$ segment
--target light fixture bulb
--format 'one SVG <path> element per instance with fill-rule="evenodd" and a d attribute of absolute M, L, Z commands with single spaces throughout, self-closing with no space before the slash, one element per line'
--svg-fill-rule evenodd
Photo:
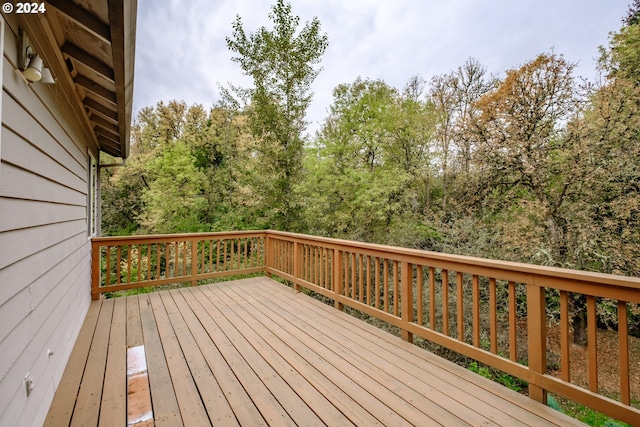
<path fill-rule="evenodd" d="M 39 81 L 42 77 L 42 69 L 43 61 L 38 55 L 34 55 L 30 60 L 27 68 L 23 71 L 23 75 L 29 80 L 33 82 Z"/>

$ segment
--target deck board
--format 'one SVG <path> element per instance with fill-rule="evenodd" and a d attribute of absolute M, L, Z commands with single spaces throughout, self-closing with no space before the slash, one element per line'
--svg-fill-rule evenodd
<path fill-rule="evenodd" d="M 321 425 L 340 426 L 407 425 L 583 425 L 577 421 L 488 380 L 266 277 L 259 277 L 208 285 L 93 302 L 79 338 L 49 412 L 48 425 L 108 424 L 113 420 L 119 426 L 128 413 L 122 399 L 126 392 L 126 348 L 144 344 L 154 420 L 156 426 L 205 425 Z"/>

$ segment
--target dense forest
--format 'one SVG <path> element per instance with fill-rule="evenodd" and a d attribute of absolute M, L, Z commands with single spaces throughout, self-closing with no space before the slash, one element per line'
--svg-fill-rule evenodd
<path fill-rule="evenodd" d="M 102 170 L 102 230 L 105 235 L 189 232 L 269 228 L 438 251 L 635 276 L 640 276 L 640 10 L 637 1 L 602 51 L 598 63 L 601 79 L 588 83 L 574 74 L 575 65 L 557 52 L 544 53 L 499 75 L 490 75 L 479 59 L 471 58 L 447 74 L 425 77 L 417 75 L 399 89 L 382 81 L 363 77 L 335 87 L 329 112 L 315 136 L 306 135 L 305 113 L 312 97 L 310 86 L 320 71 L 321 58 L 330 40 L 316 19 L 301 25 L 288 4 L 279 0 L 269 14 L 274 26 L 246 34 L 240 17 L 233 23 L 227 44 L 244 73 L 254 79 L 252 88 L 225 87 L 223 99 L 211 108 L 173 100 L 141 109 L 132 127 L 131 154 L 126 167 Z"/>

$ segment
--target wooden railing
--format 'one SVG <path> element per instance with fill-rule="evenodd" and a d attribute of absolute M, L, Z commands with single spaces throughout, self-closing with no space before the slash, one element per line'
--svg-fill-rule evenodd
<path fill-rule="evenodd" d="M 92 297 L 97 300 L 100 294 L 153 286 L 184 283 L 195 285 L 198 281 L 227 276 L 265 271 L 265 232 L 239 232 L 185 234 L 94 238 L 92 242 Z"/>
<path fill-rule="evenodd" d="M 333 300 L 336 308 L 350 307 L 399 328 L 404 339 L 409 341 L 418 336 L 528 382 L 530 398 L 546 403 L 547 392 L 554 393 L 631 424 L 640 424 L 639 396 L 631 394 L 627 303 L 640 303 L 640 279 L 461 256 L 274 231 L 246 232 L 94 239 L 93 295 L 136 287 L 179 282 L 195 283 L 207 278 L 263 271 L 292 282 L 295 289 L 306 288 Z M 611 396 L 602 395 L 598 385 L 597 306 L 605 299 L 617 309 L 618 339 L 619 391 Z M 576 301 L 585 301 L 588 345 L 588 383 L 577 383 L 571 376 L 571 321 Z M 547 357 L 547 345 L 549 338 L 560 342 L 559 378 L 550 374 Z M 553 314 L 548 308 L 547 296 L 558 294 L 559 305 Z M 554 322 L 559 323 L 559 338 L 548 334 L 549 325 Z"/>

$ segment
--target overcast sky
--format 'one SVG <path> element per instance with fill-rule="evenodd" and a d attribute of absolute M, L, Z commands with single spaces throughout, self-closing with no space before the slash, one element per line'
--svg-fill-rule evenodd
<path fill-rule="evenodd" d="M 478 59 L 489 71 L 502 77 L 507 69 L 515 68 L 542 53 L 553 51 L 578 64 L 576 74 L 594 80 L 598 45 L 607 45 L 609 32 L 618 30 L 632 0 L 291 0 L 293 14 L 300 16 L 301 24 L 317 16 L 330 43 L 322 60 L 323 69 L 313 85 L 314 100 L 308 112 L 311 133 L 320 126 L 332 101 L 332 91 L 339 83 L 351 83 L 358 77 L 380 79 L 397 88 L 402 88 L 411 76 L 418 74 L 426 79 L 455 70 L 470 57 Z M 241 15 L 247 34 L 264 25 L 271 29 L 268 13 L 273 2 L 265 0 L 138 0 L 136 63 L 133 107 L 135 116 L 141 108 L 155 105 L 158 101 L 185 100 L 189 105 L 197 103 L 209 108 L 219 100 L 218 84 L 227 86 L 228 82 L 249 87 L 251 82 L 232 61 L 224 39 L 232 33 L 231 25 L 237 15 Z"/>

